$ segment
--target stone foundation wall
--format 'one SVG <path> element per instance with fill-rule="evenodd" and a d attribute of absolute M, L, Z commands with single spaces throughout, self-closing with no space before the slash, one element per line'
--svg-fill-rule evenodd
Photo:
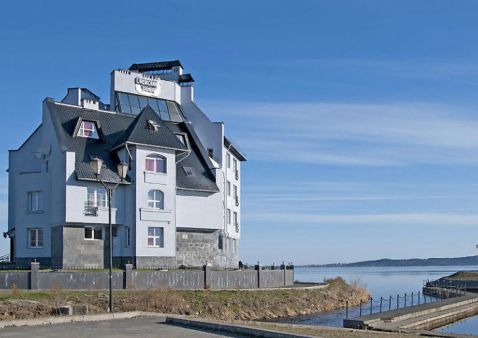
<path fill-rule="evenodd" d="M 238 264 L 238 253 L 237 240 L 235 247 L 231 238 L 222 238 L 222 243 L 220 241 L 220 232 L 217 230 L 213 232 L 204 232 L 188 230 L 178 230 L 176 234 L 176 257 L 178 266 L 195 267 L 211 264 L 215 267 L 232 268 L 237 268 Z"/>
<path fill-rule="evenodd" d="M 83 227 L 63 227 L 63 258 L 62 260 L 63 268 L 72 267 L 80 267 L 103 268 L 104 264 L 104 240 L 85 240 L 85 231 Z"/>
<path fill-rule="evenodd" d="M 149 257 L 143 256 L 141 257 L 135 257 L 135 260 L 136 268 L 163 268 L 168 269 L 175 268 L 177 267 L 176 258 L 177 257 Z"/>

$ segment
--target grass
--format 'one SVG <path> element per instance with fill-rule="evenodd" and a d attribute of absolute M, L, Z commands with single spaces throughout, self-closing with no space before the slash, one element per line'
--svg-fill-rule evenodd
<path fill-rule="evenodd" d="M 163 313 L 191 315 L 207 318 L 226 320 L 264 320 L 301 315 L 333 310 L 344 306 L 347 300 L 351 306 L 357 305 L 368 298 L 368 292 L 360 287 L 346 284 L 341 278 L 329 281 L 329 287 L 322 289 L 296 289 L 250 291 L 240 290 L 225 290 L 221 291 L 201 290 L 194 291 L 163 289 L 142 291 L 134 290 L 115 290 L 113 295 L 115 311 L 147 311 Z M 47 291 L 25 291 L 15 288 L 0 292 L 0 320 L 31 318 L 50 315 L 56 306 L 68 304 L 88 304 L 90 313 L 105 313 L 107 308 L 107 291 L 101 290 L 82 291 L 66 290 L 58 288 Z"/>
<path fill-rule="evenodd" d="M 478 280 L 478 271 L 459 271 L 455 273 L 445 278 L 448 278 L 446 279 L 459 280 Z"/>

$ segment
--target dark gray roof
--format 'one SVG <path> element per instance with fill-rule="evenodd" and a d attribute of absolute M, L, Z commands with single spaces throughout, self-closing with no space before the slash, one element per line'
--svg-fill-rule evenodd
<path fill-rule="evenodd" d="M 187 83 L 194 82 L 194 80 L 191 74 L 187 73 L 189 74 L 184 74 L 180 75 L 178 79 L 178 83 Z"/>
<path fill-rule="evenodd" d="M 128 127 L 125 132 L 121 135 L 113 146 L 113 148 L 117 147 L 125 143 L 149 145 L 179 150 L 188 150 L 168 128 L 151 107 L 148 105 L 142 110 L 140 114 L 136 116 L 132 123 Z M 157 131 L 150 128 L 150 123 L 154 122 L 158 127 Z"/>
<path fill-rule="evenodd" d="M 188 124 L 184 122 L 180 123 L 174 123 L 166 122 L 171 130 L 176 133 L 182 133 L 187 135 L 191 151 L 189 155 L 182 155 L 178 159 L 176 174 L 177 180 L 177 188 L 182 189 L 207 191 L 212 192 L 218 192 L 219 190 L 215 182 L 216 181 L 212 171 L 213 165 L 204 150 L 202 146 L 198 146 L 199 141 L 192 128 L 188 128 Z M 194 176 L 187 176 L 184 167 L 189 168 L 193 168 Z"/>
<path fill-rule="evenodd" d="M 89 163 L 93 157 L 100 157 L 105 163 L 100 177 L 107 182 L 118 182 L 119 178 L 116 173 L 116 167 L 119 162 L 115 149 L 127 142 L 175 149 L 178 155 L 177 159 L 185 158 L 177 166 L 177 188 L 217 192 L 218 190 L 212 170 L 212 165 L 208 157 L 204 153 L 197 137 L 192 134 L 192 128 L 187 128 L 186 123 L 177 123 L 162 121 L 151 108 L 147 107 L 137 116 L 127 114 L 90 110 L 78 107 L 56 103 L 50 100 L 46 101 L 62 150 L 76 152 L 76 174 L 78 179 L 85 180 L 96 180 Z M 99 140 L 73 136 L 80 120 L 94 121 L 97 125 L 100 136 Z M 186 133 L 188 137 L 191 151 L 186 157 L 187 149 L 176 137 L 177 132 Z M 146 123 L 151 119 L 159 125 L 158 131 L 153 131 L 146 129 Z M 196 174 L 195 176 L 186 176 L 183 166 L 193 167 Z"/>
<path fill-rule="evenodd" d="M 179 67 L 183 68 L 179 60 L 173 60 L 171 61 L 163 61 L 147 63 L 132 64 L 129 68 L 129 70 L 142 72 L 149 71 L 165 70 L 170 69 L 174 67 Z"/>
<path fill-rule="evenodd" d="M 224 137 L 224 144 L 227 149 L 238 159 L 241 161 L 247 161 L 246 155 L 244 153 L 232 140 L 226 137 Z"/>

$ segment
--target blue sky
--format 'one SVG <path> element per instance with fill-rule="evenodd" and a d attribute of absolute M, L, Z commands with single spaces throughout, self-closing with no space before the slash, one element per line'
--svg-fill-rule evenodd
<path fill-rule="evenodd" d="M 243 168 L 243 230 L 240 250 L 242 261 L 313 263 L 343 262 L 386 257 L 395 258 L 473 255 L 478 241 L 478 45 L 478 3 L 474 1 L 238 1 L 172 1 L 83 1 L 77 4 L 55 1 L 5 2 L 0 13 L 0 81 L 1 123 L 0 168 L 8 168 L 8 149 L 16 149 L 41 121 L 41 101 L 48 96 L 61 99 L 69 86 L 87 87 L 108 101 L 109 74 L 112 69 L 128 67 L 132 63 L 179 58 L 196 80 L 196 100 L 212 119 L 226 122 L 226 132 L 242 146 L 250 158 Z M 3 232 L 7 223 L 7 174 L 2 170 L 0 174 L 0 224 Z M 1 251 L 6 252 L 7 241 L 3 241 Z"/>

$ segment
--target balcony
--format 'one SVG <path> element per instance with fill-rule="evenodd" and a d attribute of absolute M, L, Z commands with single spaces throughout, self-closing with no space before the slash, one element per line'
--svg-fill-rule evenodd
<path fill-rule="evenodd" d="M 93 204 L 89 202 L 86 202 L 85 204 L 84 211 L 84 215 L 87 216 L 94 216 L 94 217 L 98 216 L 98 207 Z"/>

